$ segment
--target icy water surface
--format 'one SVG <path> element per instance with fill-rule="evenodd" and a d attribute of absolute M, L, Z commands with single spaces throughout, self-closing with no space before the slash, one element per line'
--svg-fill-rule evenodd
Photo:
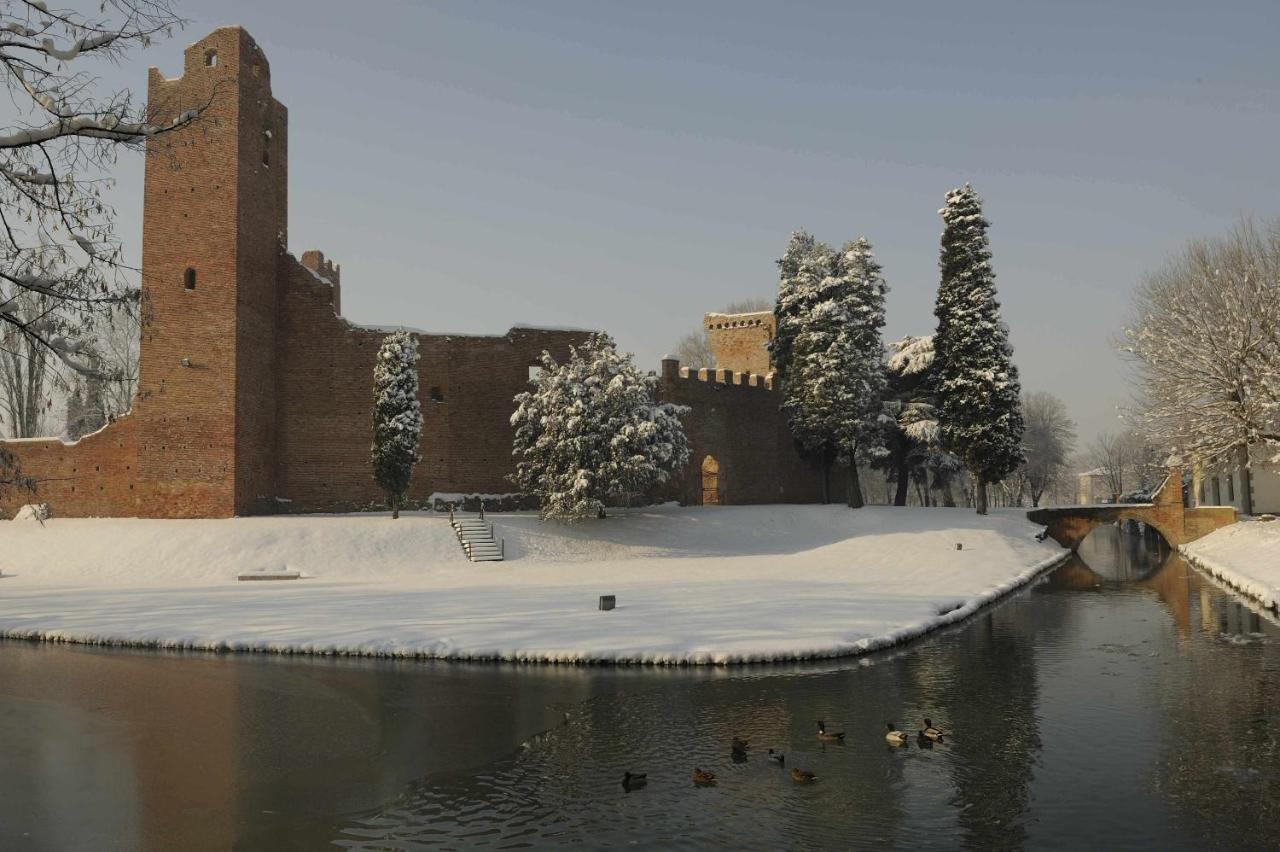
<path fill-rule="evenodd" d="M 727 848 L 1253 849 L 1276 847 L 1280 822 L 1280 627 L 1167 553 L 1159 542 L 1107 528 L 1090 537 L 1080 555 L 1038 584 L 961 626 L 893 653 L 827 665 L 680 670 L 496 666 L 130 652 L 0 642 L 0 849 L 310 849 Z M 885 720 L 915 731 L 926 714 L 951 734 L 939 746 L 890 749 L 882 738 Z M 787 765 L 818 772 L 819 782 L 800 786 L 764 755 L 769 746 L 787 753 Z M 845 745 L 822 744 L 813 733 L 819 717 L 848 734 Z M 628 793 L 619 782 L 624 771 L 648 772 L 648 786 Z M 696 789 L 689 781 L 694 765 L 716 773 L 718 785 Z M 734 761 L 728 743 L 735 734 L 753 743 L 746 761 Z"/>

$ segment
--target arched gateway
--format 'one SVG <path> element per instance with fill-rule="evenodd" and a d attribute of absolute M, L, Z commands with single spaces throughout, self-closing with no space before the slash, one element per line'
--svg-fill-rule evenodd
<path fill-rule="evenodd" d="M 1232 507 L 1206 507 L 1184 508 L 1182 497 L 1182 474 L 1180 468 L 1173 467 L 1149 504 L 1118 504 L 1035 509 L 1027 513 L 1028 520 L 1046 527 L 1048 535 L 1065 547 L 1075 550 L 1094 528 L 1101 524 L 1124 520 L 1140 521 L 1157 530 L 1170 546 L 1175 547 L 1195 540 L 1219 528 L 1237 522 L 1236 510 Z"/>

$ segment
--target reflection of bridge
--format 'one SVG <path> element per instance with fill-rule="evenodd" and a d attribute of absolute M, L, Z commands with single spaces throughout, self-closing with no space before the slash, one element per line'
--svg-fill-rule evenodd
<path fill-rule="evenodd" d="M 1097 525 L 1124 520 L 1139 521 L 1157 530 L 1170 546 L 1177 546 L 1197 539 L 1221 527 L 1236 522 L 1236 510 L 1232 507 L 1207 507 L 1187 508 L 1183 506 L 1181 469 L 1170 468 L 1169 475 L 1148 504 L 1118 504 L 1036 509 L 1027 513 L 1033 523 L 1044 525 L 1048 534 L 1063 546 L 1075 550 Z"/>

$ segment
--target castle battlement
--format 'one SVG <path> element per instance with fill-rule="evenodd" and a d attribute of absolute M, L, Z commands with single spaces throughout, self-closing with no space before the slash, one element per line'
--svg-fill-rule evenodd
<path fill-rule="evenodd" d="M 681 366 L 678 359 L 664 358 L 662 362 L 662 376 L 664 380 L 671 381 L 680 380 L 733 387 L 752 388 L 770 391 L 774 389 L 774 373 L 762 374 L 715 368 L 693 368 Z"/>

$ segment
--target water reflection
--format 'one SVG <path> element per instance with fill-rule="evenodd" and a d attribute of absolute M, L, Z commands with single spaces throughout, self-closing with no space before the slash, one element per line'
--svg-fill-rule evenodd
<path fill-rule="evenodd" d="M 116 652 L 14 643 L 0 643 L 0 849 L 260 849 L 340 847 L 386 849 L 583 845 L 652 848 L 1071 848 L 1090 842 L 1120 849 L 1256 848 L 1272 845 L 1280 798 L 1275 710 L 1280 686 L 1276 623 L 1191 570 L 1158 539 L 1104 528 L 1086 540 L 1079 554 L 1032 590 L 924 642 L 859 661 L 726 670 L 675 670 L 488 666 Z M 914 732 L 928 715 L 950 733 L 941 745 L 890 748 L 882 735 L 886 719 Z M 786 752 L 787 764 L 819 773 L 819 783 L 800 786 L 763 754 L 770 747 Z M 823 744 L 814 733 L 817 718 L 848 732 L 846 745 Z M 716 787 L 693 788 L 689 774 L 696 764 L 720 776 Z M 624 771 L 648 772 L 646 788 L 627 792 L 619 781 Z M 728 745 L 735 735 L 752 741 L 751 757 L 735 763 Z"/>

